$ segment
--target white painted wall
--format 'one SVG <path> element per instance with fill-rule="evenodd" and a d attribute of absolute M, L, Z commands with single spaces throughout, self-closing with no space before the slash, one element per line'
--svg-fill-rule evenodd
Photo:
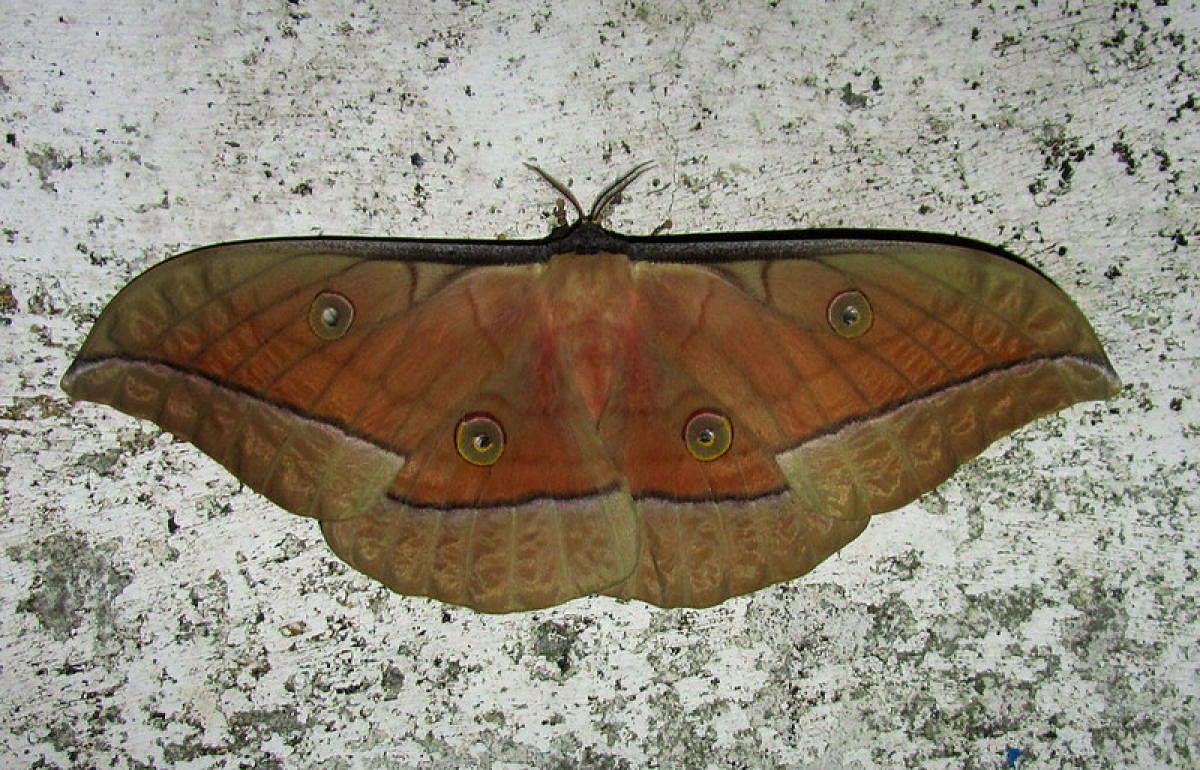
<path fill-rule="evenodd" d="M 0 13 L 0 441 L 0 752 L 7 766 L 54 767 L 915 767 L 938 768 L 1184 766 L 1200 752 L 1197 592 L 1198 383 L 1197 289 L 1200 15 L 1195 3 L 892 3 L 494 2 L 111 2 L 14 4 Z M 611 217 L 620 230 L 646 233 L 668 218 L 677 232 L 843 225 L 944 230 L 1006 245 L 1063 284 L 1094 322 L 1127 386 L 1118 400 L 1072 408 L 1009 437 L 916 504 L 876 520 L 865 535 L 808 577 L 703 611 L 668 611 L 596 598 L 525 616 L 491 617 L 389 593 L 332 557 L 312 522 L 290 516 L 243 488 L 196 450 L 110 409 L 68 402 L 56 383 L 102 305 L 135 274 L 183 248 L 234 238 L 327 232 L 367 235 L 536 237 L 549 230 L 555 195 L 520 165 L 529 159 L 564 177 L 583 199 L 639 160 L 659 163 Z"/>

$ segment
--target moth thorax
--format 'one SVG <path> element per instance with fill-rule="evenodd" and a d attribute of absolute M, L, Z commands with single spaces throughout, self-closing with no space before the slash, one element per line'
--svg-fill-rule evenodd
<path fill-rule="evenodd" d="M 597 254 L 562 254 L 551 259 L 547 284 L 546 306 L 551 309 L 546 318 L 548 339 L 553 339 L 562 370 L 575 381 L 569 384 L 579 393 L 592 417 L 597 420 L 609 400 L 616 373 L 627 369 L 627 360 L 635 346 L 631 337 L 636 327 L 636 297 L 629 260 L 624 255 L 601 253 Z"/>

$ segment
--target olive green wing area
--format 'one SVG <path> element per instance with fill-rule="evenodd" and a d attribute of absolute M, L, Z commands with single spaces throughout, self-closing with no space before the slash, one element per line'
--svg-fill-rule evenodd
<path fill-rule="evenodd" d="M 628 392 L 660 394 L 652 410 L 637 397 L 612 408 L 608 442 L 623 447 L 624 456 L 657 459 L 623 466 L 642 517 L 639 568 L 611 593 L 664 606 L 703 606 L 803 574 L 858 535 L 871 515 L 900 507 L 936 486 L 992 442 L 1033 419 L 1081 401 L 1110 398 L 1120 385 L 1090 324 L 1063 291 L 1033 268 L 990 251 L 951 244 L 867 241 L 797 242 L 797 257 L 695 265 L 651 262 L 639 264 L 639 309 L 657 384 L 628 383 Z M 699 402 L 730 417 L 734 441 L 726 456 L 703 464 L 686 455 L 675 432 Z M 653 414 L 663 427 L 651 432 L 640 429 L 642 414 Z"/>

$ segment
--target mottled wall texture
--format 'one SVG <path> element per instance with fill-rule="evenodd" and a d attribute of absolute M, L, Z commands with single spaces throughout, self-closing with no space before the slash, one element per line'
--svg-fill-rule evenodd
<path fill-rule="evenodd" d="M 0 566 L 0 765 L 45 768 L 750 767 L 831 768 L 1178 767 L 1200 763 L 1198 551 L 1200 296 L 1200 9 L 1191 1 L 985 3 L 582 1 L 176 0 L 11 4 L 0 15 Z M 910 507 L 877 518 L 864 535 L 807 577 L 699 612 L 594 598 L 535 613 L 496 617 L 389 593 L 332 557 L 313 522 L 288 515 L 247 490 L 194 448 L 113 410 L 67 401 L 57 382 L 99 310 L 130 277 L 180 250 L 214 241 L 282 234 L 539 237 L 554 223 L 555 193 L 520 165 L 531 160 L 561 176 L 585 199 L 636 161 L 658 164 L 611 215 L 612 227 L 644 234 L 669 219 L 674 232 L 833 226 L 910 228 L 957 233 L 1007 246 L 1060 282 L 1093 321 L 1126 385 L 1120 397 L 1044 418 L 1002 441 Z"/>

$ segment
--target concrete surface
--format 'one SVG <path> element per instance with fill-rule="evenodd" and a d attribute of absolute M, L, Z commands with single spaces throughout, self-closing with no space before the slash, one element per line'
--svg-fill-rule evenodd
<path fill-rule="evenodd" d="M 1178 767 L 1200 763 L 1198 611 L 1198 209 L 1200 13 L 1195 2 L 878 3 L 456 2 L 112 1 L 6 5 L 0 16 L 0 356 L 0 566 L 0 754 L 6 767 L 543 767 L 1045 768 Z M 313 523 L 290 516 L 248 491 L 194 449 L 107 408 L 67 402 L 56 383 L 100 308 L 133 275 L 181 249 L 226 239 L 318 232 L 427 236 L 540 236 L 553 220 L 555 194 L 520 166 L 529 159 L 562 176 L 584 200 L 638 160 L 659 164 L 611 216 L 614 227 L 645 233 L 669 218 L 675 232 L 843 225 L 948 231 L 1004 244 L 1059 280 L 1094 322 L 1127 386 L 1118 400 L 1072 408 L 1005 439 L 915 505 L 877 519 L 864 536 L 808 577 L 703 611 L 665 611 L 598 598 L 515 617 L 492 617 L 387 593 L 331 556 Z"/>

